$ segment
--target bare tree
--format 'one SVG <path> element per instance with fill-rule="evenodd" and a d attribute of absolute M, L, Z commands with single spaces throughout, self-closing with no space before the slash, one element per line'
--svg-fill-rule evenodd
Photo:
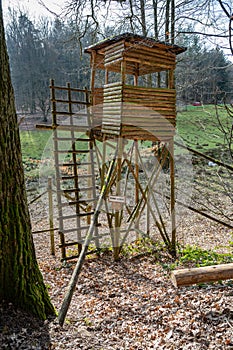
<path fill-rule="evenodd" d="M 134 33 L 141 34 L 145 36 L 152 36 L 157 39 L 169 41 L 174 40 L 175 36 L 175 0 L 128 0 L 122 1 L 100 0 L 68 0 L 66 5 L 64 14 L 73 18 L 77 24 L 79 36 L 82 37 L 89 30 L 93 32 L 93 37 L 96 35 L 102 35 L 104 26 L 102 23 L 112 26 L 114 22 L 115 34 L 129 30 Z"/>

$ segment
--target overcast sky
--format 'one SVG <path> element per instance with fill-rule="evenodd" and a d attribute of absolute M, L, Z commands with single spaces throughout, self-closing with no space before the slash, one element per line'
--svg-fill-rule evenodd
<path fill-rule="evenodd" d="M 14 8 L 16 9 L 20 9 L 29 13 L 32 17 L 47 16 L 52 16 L 43 6 L 39 4 L 39 0 L 2 0 L 3 12 L 4 17 L 7 17 L 7 11 L 8 7 Z M 53 11 L 58 14 L 62 13 L 61 12 L 61 6 L 65 4 L 65 0 L 42 0 L 45 5 L 52 11 Z"/>

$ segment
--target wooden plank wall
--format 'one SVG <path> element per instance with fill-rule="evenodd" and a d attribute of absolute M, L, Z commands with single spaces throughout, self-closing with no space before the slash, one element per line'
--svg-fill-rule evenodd
<path fill-rule="evenodd" d="M 100 130 L 101 129 L 103 114 L 103 87 L 99 88 L 94 88 L 94 90 L 92 92 L 92 105 L 90 109 L 90 116 L 92 128 L 96 128 L 97 126 Z"/>
<path fill-rule="evenodd" d="M 122 101 L 125 103 L 131 103 L 137 105 L 141 107 L 145 107 L 145 109 L 150 109 L 157 112 L 157 114 L 169 119 L 169 121 L 175 125 L 176 112 L 175 108 L 176 102 L 176 96 L 175 89 L 161 88 L 155 88 L 141 87 L 128 85 L 124 85 L 123 92 L 123 97 Z"/>
<path fill-rule="evenodd" d="M 148 131 L 153 135 L 157 135 L 158 139 L 171 138 L 175 132 L 175 121 L 176 117 L 175 102 L 175 90 L 162 88 L 150 88 L 127 85 L 124 85 L 120 82 L 105 85 L 104 88 L 99 88 L 94 91 L 96 95 L 93 100 L 100 105 L 93 109 L 93 112 L 96 126 L 102 124 L 102 131 L 104 134 L 119 135 L 130 138 L 149 139 Z"/>
<path fill-rule="evenodd" d="M 123 55 L 123 51 L 125 50 L 125 45 L 124 41 L 120 41 L 122 42 L 118 42 L 106 48 L 105 47 L 104 56 L 104 62 L 105 66 L 111 64 L 120 59 L 122 59 Z"/>
<path fill-rule="evenodd" d="M 115 83 L 104 85 L 104 90 L 103 92 L 104 96 L 103 111 L 102 132 L 107 134 L 116 135 L 120 135 L 121 131 L 122 115 L 122 99 L 123 95 L 122 92 L 123 86 L 121 82 L 116 82 L 118 83 Z"/>
<path fill-rule="evenodd" d="M 159 67 L 158 71 L 173 69 L 175 68 L 176 55 L 168 51 L 162 50 L 155 47 L 151 47 L 144 44 L 136 43 L 135 42 L 133 46 L 131 43 L 125 42 L 126 49 L 123 54 L 126 61 L 131 61 L 139 64 L 139 75 L 150 73 L 151 71 L 155 71 L 155 67 Z"/>

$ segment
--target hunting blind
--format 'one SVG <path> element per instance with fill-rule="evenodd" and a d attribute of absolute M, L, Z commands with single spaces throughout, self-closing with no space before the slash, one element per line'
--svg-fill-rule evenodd
<path fill-rule="evenodd" d="M 174 73 L 177 55 L 185 51 L 182 47 L 133 34 L 126 33 L 103 41 L 84 50 L 91 57 L 91 82 L 90 90 L 71 87 L 69 83 L 64 87 L 57 86 L 51 80 L 52 125 L 41 125 L 37 127 L 53 129 L 54 159 L 56 174 L 55 180 L 57 197 L 60 245 L 63 260 L 78 258 L 70 283 L 58 316 L 59 324 L 63 324 L 85 257 L 89 253 L 91 243 L 98 250 L 107 244 L 112 246 L 114 259 L 117 260 L 124 244 L 130 236 L 132 241 L 139 236 L 147 236 L 161 238 L 171 254 L 176 255 L 175 186 L 174 141 L 176 121 L 176 96 L 174 84 Z M 218 277 L 228 278 L 232 276 L 232 264 L 198 269 L 187 269 L 174 272 L 172 278 L 175 286 L 188 285 L 202 281 L 217 280 Z M 144 154 L 150 142 L 154 162 L 148 166 L 150 156 Z M 147 142 L 146 147 L 142 145 Z"/>
<path fill-rule="evenodd" d="M 175 189 L 174 140 L 176 120 L 176 97 L 174 85 L 174 73 L 177 55 L 185 51 L 182 47 L 133 34 L 126 33 L 85 48 L 86 53 L 90 54 L 91 68 L 91 77 L 90 90 L 74 88 L 68 83 L 65 87 L 56 86 L 53 80 L 51 82 L 52 126 L 42 125 L 37 127 L 53 129 L 54 159 L 56 174 L 56 186 L 60 243 L 63 260 L 78 258 L 69 287 L 59 314 L 59 323 L 63 323 L 83 263 L 91 245 L 98 250 L 105 245 L 112 246 L 114 259 L 117 260 L 123 246 L 129 239 L 133 241 L 140 236 L 161 237 L 170 253 L 176 254 Z M 166 164 L 166 172 L 162 171 Z M 148 157 L 148 147 L 150 152 Z"/>
<path fill-rule="evenodd" d="M 126 33 L 113 38 L 105 40 L 86 49 L 85 52 L 90 54 L 91 58 L 91 83 L 92 105 L 102 105 L 103 111 L 100 122 L 96 129 L 96 133 L 98 128 L 104 136 L 111 135 L 121 136 L 128 139 L 141 140 L 164 141 L 169 140 L 173 137 L 175 129 L 176 107 L 176 100 L 174 84 L 174 73 L 176 61 L 176 55 L 184 51 L 184 49 L 177 46 L 159 42 L 152 39 Z M 96 86 L 101 84 L 97 78 L 99 70 L 103 70 L 105 74 L 103 86 Z M 98 123 L 97 116 L 94 121 Z"/>
<path fill-rule="evenodd" d="M 118 259 L 121 249 L 129 237 L 147 236 L 157 232 L 171 253 L 175 254 L 176 237 L 175 232 L 175 197 L 174 140 L 176 120 L 176 98 L 174 84 L 174 73 L 177 55 L 185 51 L 184 48 L 134 34 L 126 33 L 85 48 L 85 52 L 90 54 L 91 70 L 90 90 L 71 87 L 69 83 L 64 87 L 57 86 L 51 80 L 52 126 L 39 125 L 40 128 L 53 128 L 54 157 L 56 172 L 56 182 L 60 244 L 63 260 L 80 257 L 83 248 L 92 243 L 98 249 L 104 245 L 112 245 L 114 259 Z M 164 184 L 157 188 L 158 179 L 162 177 L 165 164 L 167 168 L 169 190 L 163 194 Z M 154 161 L 148 166 L 148 158 L 143 154 L 149 148 Z M 167 202 L 164 207 L 161 203 L 165 198 Z M 165 207 L 168 215 L 162 216 Z M 147 142 L 146 150 L 141 141 Z"/>

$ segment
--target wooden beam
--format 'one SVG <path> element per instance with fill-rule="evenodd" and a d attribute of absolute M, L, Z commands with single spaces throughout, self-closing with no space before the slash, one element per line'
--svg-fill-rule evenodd
<path fill-rule="evenodd" d="M 174 142 L 173 137 L 169 143 L 169 152 L 170 172 L 170 188 L 171 198 L 170 209 L 171 217 L 172 229 L 171 248 L 171 252 L 174 257 L 176 256 L 176 223 L 175 204 L 176 200 L 175 195 L 175 171 L 174 152 Z"/>
<path fill-rule="evenodd" d="M 233 277 L 233 263 L 228 263 L 230 264 L 225 264 L 209 266 L 202 267 L 196 268 L 189 268 L 178 270 L 173 271 L 171 274 L 171 278 L 172 282 L 175 287 L 187 286 L 198 283 L 212 282 L 221 280 L 232 279 Z"/>

